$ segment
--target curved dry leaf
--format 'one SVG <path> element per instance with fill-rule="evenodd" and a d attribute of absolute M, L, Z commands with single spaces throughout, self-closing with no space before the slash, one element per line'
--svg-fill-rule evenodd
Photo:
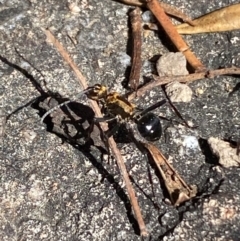
<path fill-rule="evenodd" d="M 143 143 L 142 143 L 148 150 L 156 165 L 164 181 L 165 186 L 168 191 L 171 201 L 174 206 L 177 206 L 190 199 L 196 196 L 197 192 L 197 186 L 193 185 L 189 185 L 185 183 L 185 182 L 181 177 L 171 165 L 164 156 L 159 149 L 152 144 L 147 142 Z"/>
<path fill-rule="evenodd" d="M 240 2 L 239 4 L 235 4 L 212 12 L 205 15 L 192 21 L 194 25 L 195 26 L 192 26 L 186 23 L 182 24 L 176 26 L 177 30 L 180 34 L 194 34 L 198 33 L 215 32 L 220 32 L 227 31 L 236 30 L 240 29 Z"/>

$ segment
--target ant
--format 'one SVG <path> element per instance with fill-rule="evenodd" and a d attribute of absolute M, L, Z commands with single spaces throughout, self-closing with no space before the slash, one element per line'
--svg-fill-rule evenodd
<path fill-rule="evenodd" d="M 84 93 L 90 99 L 101 102 L 108 115 L 103 118 L 95 118 L 94 121 L 96 123 L 106 121 L 104 122 L 109 122 L 115 120 L 120 124 L 124 123 L 128 123 L 130 121 L 136 123 L 138 131 L 142 137 L 148 141 L 155 141 L 161 138 L 162 132 L 162 128 L 160 118 L 156 115 L 150 111 L 166 103 L 166 100 L 163 100 L 143 110 L 138 109 L 134 104 L 129 102 L 126 98 L 122 96 L 117 92 L 108 92 L 107 87 L 99 84 L 95 84 L 94 86 L 90 87 L 83 91 L 79 93 L 75 99 L 79 99 Z M 46 116 L 53 112 L 53 111 L 74 101 L 74 100 L 68 100 L 54 107 L 45 113 L 41 119 L 42 123 Z M 113 133 L 116 129 L 114 127 L 111 133 Z"/>

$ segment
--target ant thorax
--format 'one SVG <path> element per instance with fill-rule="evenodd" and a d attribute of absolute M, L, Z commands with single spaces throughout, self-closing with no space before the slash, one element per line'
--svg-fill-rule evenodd
<path fill-rule="evenodd" d="M 122 120 L 123 119 L 127 119 L 132 118 L 135 110 L 135 105 L 131 103 L 125 98 L 120 95 L 116 92 L 110 92 L 106 97 L 105 101 L 105 105 L 109 113 L 116 116 L 120 116 Z"/>

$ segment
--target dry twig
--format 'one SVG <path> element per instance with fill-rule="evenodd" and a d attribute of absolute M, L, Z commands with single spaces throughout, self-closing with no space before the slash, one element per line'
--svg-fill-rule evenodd
<path fill-rule="evenodd" d="M 131 11 L 130 13 L 132 29 L 132 42 L 133 46 L 132 57 L 132 63 L 130 76 L 129 81 L 129 87 L 134 90 L 136 90 L 139 84 L 140 75 L 141 69 L 141 49 L 142 45 L 141 34 L 142 25 L 141 27 L 141 12 L 139 8 L 138 7 Z"/>
<path fill-rule="evenodd" d="M 112 136 L 108 139 L 109 145 L 116 160 L 119 168 L 123 177 L 129 197 L 130 201 L 136 217 L 140 230 L 141 236 L 146 237 L 148 236 L 148 232 L 144 222 L 138 202 L 136 197 L 135 192 L 130 181 L 126 167 L 124 163 L 124 160 Z M 43 29 L 43 30 L 47 37 L 47 41 L 53 44 L 55 48 L 56 48 L 63 58 L 70 66 L 73 70 L 77 77 L 80 83 L 83 87 L 85 90 L 87 87 L 87 82 L 85 78 L 75 64 L 67 52 L 63 47 L 60 42 L 56 39 L 52 33 L 48 30 Z M 101 111 L 98 105 L 95 101 L 89 100 L 91 106 L 95 113 L 97 117 L 102 117 Z M 103 131 L 107 131 L 107 127 L 106 123 L 101 123 L 101 127 Z"/>
<path fill-rule="evenodd" d="M 137 96 L 138 97 L 142 95 L 155 87 L 167 84 L 171 82 L 176 81 L 184 83 L 190 83 L 196 80 L 198 80 L 206 78 L 213 78 L 217 76 L 224 75 L 240 75 L 240 68 L 234 67 L 230 68 L 226 68 L 213 70 L 205 71 L 203 72 L 180 76 L 176 76 L 158 77 L 160 76 L 153 75 L 154 81 L 151 82 L 138 89 L 138 91 L 128 96 L 128 100 L 130 101 L 133 99 Z"/>

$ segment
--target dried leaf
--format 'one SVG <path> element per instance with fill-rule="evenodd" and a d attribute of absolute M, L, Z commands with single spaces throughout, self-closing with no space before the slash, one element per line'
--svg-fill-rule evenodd
<path fill-rule="evenodd" d="M 205 15 L 192 21 L 194 25 L 195 26 L 192 26 L 186 23 L 182 24 L 176 26 L 177 30 L 180 34 L 192 34 L 210 32 L 220 32 L 227 31 L 236 30 L 240 29 L 240 3 L 238 4 L 232 5 L 212 12 Z"/>
<path fill-rule="evenodd" d="M 172 203 L 175 207 L 190 199 L 196 196 L 197 192 L 197 187 L 194 185 L 189 185 L 185 183 L 185 182 L 177 172 L 170 164 L 158 148 L 156 148 L 153 144 L 147 142 L 143 143 L 142 143 L 148 150 L 157 166 L 160 173 L 164 181 L 166 189 L 167 189 Z"/>

